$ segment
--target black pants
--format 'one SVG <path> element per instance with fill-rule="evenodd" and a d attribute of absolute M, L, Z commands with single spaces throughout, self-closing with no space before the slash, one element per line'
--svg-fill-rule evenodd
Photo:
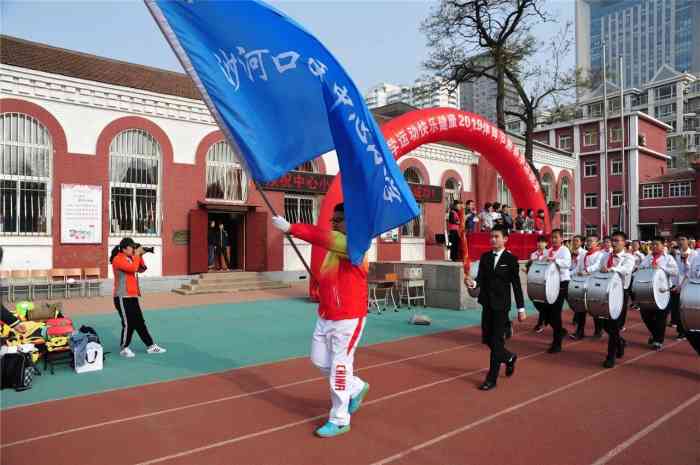
<path fill-rule="evenodd" d="M 670 301 L 669 306 L 670 307 L 671 323 L 676 325 L 678 335 L 685 335 L 685 332 L 680 314 L 680 292 L 672 292 Z"/>
<path fill-rule="evenodd" d="M 605 332 L 609 335 L 607 358 L 614 361 L 618 350 L 623 343 L 623 339 L 620 335 L 620 331 L 624 326 L 624 321 L 626 320 L 627 308 L 629 300 L 629 293 L 625 289 L 623 300 L 622 312 L 621 313 L 617 320 L 609 319 L 603 320 Z"/>
<path fill-rule="evenodd" d="M 224 257 L 225 269 L 228 270 L 231 268 L 228 253 L 228 248 L 226 247 L 221 247 L 217 246 L 215 249 L 215 260 L 218 269 L 218 266 L 220 261 L 220 257 Z"/>
<path fill-rule="evenodd" d="M 505 349 L 505 339 L 504 335 L 507 321 L 508 321 L 508 309 L 493 309 L 488 307 L 484 307 L 482 313 L 482 342 L 491 349 L 490 358 L 490 367 L 486 380 L 495 383 L 498 377 L 501 364 L 510 361 L 514 354 Z"/>
<path fill-rule="evenodd" d="M 686 337 L 691 346 L 693 347 L 700 357 L 700 332 L 690 331 L 686 333 Z"/>
<path fill-rule="evenodd" d="M 663 310 L 659 310 L 655 308 L 650 309 L 643 309 L 640 311 L 642 318 L 652 337 L 653 342 L 664 344 L 667 321 L 669 313 L 669 309 Z"/>
<path fill-rule="evenodd" d="M 135 297 L 131 298 L 114 297 L 114 303 L 121 319 L 122 329 L 120 344 L 122 348 L 129 347 L 134 331 L 136 331 L 146 347 L 150 347 L 154 342 L 146 327 L 142 311 L 140 308 L 139 299 Z"/>
<path fill-rule="evenodd" d="M 577 326 L 576 334 L 582 337 L 585 335 L 585 329 L 587 316 L 587 312 L 576 312 L 574 319 Z M 600 333 L 603 329 L 603 324 L 602 319 L 593 316 L 595 334 Z"/>
<path fill-rule="evenodd" d="M 548 305 L 548 314 L 549 322 L 552 328 L 553 334 L 553 341 L 552 343 L 553 347 L 561 347 L 563 337 L 564 333 L 562 321 L 562 311 L 564 302 L 568 295 L 568 287 L 569 281 L 562 281 L 560 284 L 559 294 L 554 304 Z"/>
<path fill-rule="evenodd" d="M 539 302 L 533 301 L 533 305 L 539 314 L 538 319 L 537 326 L 545 326 L 550 324 L 549 317 L 549 306 L 543 302 Z"/>
<path fill-rule="evenodd" d="M 460 242 L 459 232 L 455 230 L 450 230 L 448 234 L 450 245 L 450 261 L 458 261 L 460 253 Z"/>

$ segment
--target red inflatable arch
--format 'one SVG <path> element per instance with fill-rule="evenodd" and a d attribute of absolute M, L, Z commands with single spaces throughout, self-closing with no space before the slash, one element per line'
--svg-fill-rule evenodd
<path fill-rule="evenodd" d="M 509 137 L 490 122 L 475 114 L 447 108 L 436 108 L 413 111 L 396 118 L 382 126 L 382 131 L 396 159 L 425 144 L 444 141 L 460 144 L 484 157 L 498 172 L 511 192 L 516 205 L 524 208 L 543 209 L 546 216 L 545 223 L 550 230 L 549 213 L 537 179 L 524 157 Z M 343 197 L 339 174 L 333 181 L 322 203 L 318 220 L 318 226 L 330 229 L 330 221 L 334 206 L 342 201 Z M 324 250 L 319 247 L 313 246 L 311 268 L 314 275 L 318 274 L 325 254 Z M 317 299 L 317 284 L 311 278 L 310 287 L 311 298 Z"/>

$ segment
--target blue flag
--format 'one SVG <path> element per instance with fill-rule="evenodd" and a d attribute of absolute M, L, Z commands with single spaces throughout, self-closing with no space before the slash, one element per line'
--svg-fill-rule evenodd
<path fill-rule="evenodd" d="M 304 162 L 336 149 L 342 178 L 350 260 L 357 265 L 361 261 L 373 238 L 407 222 L 419 214 L 419 209 L 374 119 L 355 85 L 340 64 L 317 39 L 286 15 L 259 1 L 145 0 L 146 4 L 188 73 L 192 78 L 221 129 L 238 148 L 248 172 L 255 181 L 266 182 L 277 179 Z"/>

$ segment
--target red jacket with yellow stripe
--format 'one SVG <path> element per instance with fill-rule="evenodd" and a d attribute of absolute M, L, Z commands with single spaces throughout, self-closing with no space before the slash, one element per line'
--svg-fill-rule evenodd
<path fill-rule="evenodd" d="M 137 273 L 143 273 L 147 268 L 141 256 L 129 256 L 120 252 L 112 261 L 113 272 L 114 276 L 114 297 L 138 297 L 141 295 Z"/>
<path fill-rule="evenodd" d="M 360 266 L 353 265 L 347 256 L 347 238 L 345 234 L 335 231 L 323 230 L 313 225 L 301 224 L 293 224 L 289 233 L 298 238 L 327 250 L 317 278 L 319 285 L 319 316 L 327 320 L 339 320 L 360 318 L 366 316 L 368 307 L 368 285 L 367 281 L 368 265 L 366 258 Z"/>

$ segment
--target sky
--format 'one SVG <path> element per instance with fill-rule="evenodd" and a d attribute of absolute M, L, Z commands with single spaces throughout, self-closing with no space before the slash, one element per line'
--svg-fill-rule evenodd
<path fill-rule="evenodd" d="M 303 1 L 299 0 L 276 1 L 270 2 L 306 27 L 338 58 L 362 92 L 381 82 L 409 84 L 425 73 L 420 64 L 427 58 L 426 38 L 419 30 L 421 22 L 435 5 L 435 1 L 419 0 L 348 1 L 332 0 Z M 0 0 L 0 31 L 4 34 L 65 48 L 169 70 L 182 71 L 181 66 L 142 2 L 138 0 L 106 1 L 100 0 L 67 1 L 55 0 L 34 1 L 29 0 Z M 574 18 L 574 0 L 546 0 L 549 11 L 563 23 Z M 558 32 L 560 24 L 548 24 L 538 28 L 537 33 L 544 36 Z M 568 61 L 572 66 L 575 60 L 573 52 Z"/>

